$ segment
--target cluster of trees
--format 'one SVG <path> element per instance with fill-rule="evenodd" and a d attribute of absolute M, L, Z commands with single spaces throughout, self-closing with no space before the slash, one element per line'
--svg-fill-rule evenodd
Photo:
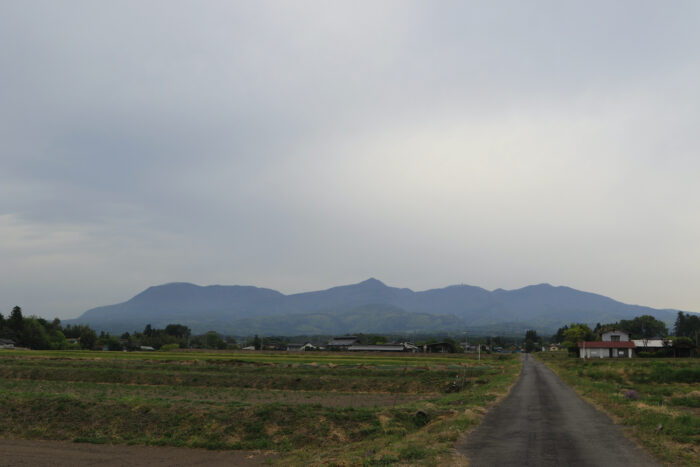
<path fill-rule="evenodd" d="M 160 349 L 171 350 L 178 348 L 213 349 L 227 349 L 238 348 L 235 339 L 224 336 L 214 331 L 210 331 L 201 335 L 192 335 L 190 328 L 184 325 L 178 324 L 168 324 L 164 329 L 156 329 L 148 323 L 142 332 L 125 333 L 121 335 L 119 341 L 125 350 L 136 350 L 142 347 L 151 347 L 156 350 Z M 119 349 L 112 349 L 110 346 L 110 350 L 121 350 Z"/>
<path fill-rule="evenodd" d="M 98 335 L 90 326 L 80 324 L 63 326 L 58 318 L 51 321 L 33 316 L 24 317 L 20 306 L 15 306 L 7 319 L 0 312 L 0 338 L 12 340 L 17 347 L 25 347 L 38 350 L 97 349 L 120 350 L 137 350 L 144 345 L 156 349 L 192 348 L 215 349 L 237 348 L 235 339 L 225 337 L 213 331 L 192 337 L 190 328 L 180 324 L 169 324 L 163 329 L 155 329 L 149 323 L 142 332 L 127 333 L 117 336 L 102 332 Z"/>
<path fill-rule="evenodd" d="M 677 337 L 684 337 L 692 340 L 696 346 L 700 346 L 700 316 L 681 312 L 679 311 L 674 325 L 674 335 Z"/>
<path fill-rule="evenodd" d="M 543 340 L 541 336 L 538 336 L 536 330 L 527 330 L 525 337 L 525 351 L 529 353 L 537 350 L 541 348 L 543 344 Z"/>
<path fill-rule="evenodd" d="M 80 325 L 63 327 L 59 319 L 48 321 L 42 318 L 23 316 L 22 309 L 16 305 L 6 319 L 0 312 L 0 338 L 10 339 L 18 346 L 36 349 L 50 349 L 57 350 L 75 348 L 92 348 L 98 339 L 95 332 L 87 326 Z"/>
<path fill-rule="evenodd" d="M 148 323 L 142 332 L 134 331 L 132 334 L 127 332 L 121 335 L 119 339 L 109 335 L 110 341 L 109 350 L 135 350 L 143 346 L 159 349 L 165 346 L 168 348 L 188 348 L 191 335 L 191 330 L 186 326 L 178 324 L 169 324 L 163 329 L 155 329 Z"/>

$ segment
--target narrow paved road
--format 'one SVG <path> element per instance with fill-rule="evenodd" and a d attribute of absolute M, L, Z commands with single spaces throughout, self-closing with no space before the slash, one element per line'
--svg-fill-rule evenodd
<path fill-rule="evenodd" d="M 636 467 L 659 466 L 656 462 L 623 436 L 620 430 L 608 416 L 598 411 L 581 398 L 549 369 L 529 355 L 524 355 L 522 375 L 509 395 L 496 407 L 485 416 L 483 423 L 457 446 L 458 450 L 470 459 L 470 467 L 495 466 L 535 466 L 539 467 L 632 465 Z"/>

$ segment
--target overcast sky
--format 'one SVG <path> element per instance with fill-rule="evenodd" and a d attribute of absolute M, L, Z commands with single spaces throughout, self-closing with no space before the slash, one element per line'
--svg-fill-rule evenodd
<path fill-rule="evenodd" d="M 199 284 L 255 285 L 292 293 L 358 282 L 373 276 L 392 286 L 422 290 L 461 283 L 506 290 L 543 282 L 599 293 L 627 303 L 700 312 L 700 2 L 692 1 L 366 1 L 65 1 L 0 0 L 0 312 L 7 315 L 15 304 L 37 316 L 71 318 L 94 306 L 123 302 L 151 285 L 182 280 Z"/>

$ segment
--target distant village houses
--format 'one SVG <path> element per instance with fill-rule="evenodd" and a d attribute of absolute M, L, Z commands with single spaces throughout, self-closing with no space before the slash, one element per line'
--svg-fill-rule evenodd
<path fill-rule="evenodd" d="M 325 350 L 355 352 L 418 352 L 420 349 L 415 345 L 408 342 L 381 344 L 362 344 L 358 336 L 351 335 L 347 336 L 333 337 L 326 345 Z M 290 351 L 323 350 L 323 348 L 314 346 L 309 343 L 303 344 L 288 344 L 287 350 Z"/>

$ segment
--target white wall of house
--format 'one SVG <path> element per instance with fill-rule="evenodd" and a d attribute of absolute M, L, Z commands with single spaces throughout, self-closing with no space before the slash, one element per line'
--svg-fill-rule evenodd
<path fill-rule="evenodd" d="M 586 349 L 580 348 L 580 354 L 581 358 L 609 358 L 609 353 L 608 349 L 592 348 L 594 349 L 588 348 L 584 348 Z"/>
<path fill-rule="evenodd" d="M 625 342 L 630 340 L 629 334 L 624 331 L 618 330 L 613 330 L 611 331 L 607 331 L 602 334 L 602 341 L 607 342 L 616 341 Z"/>
<path fill-rule="evenodd" d="M 579 348 L 579 354 L 580 358 L 610 358 L 610 348 Z M 633 349 L 627 348 L 613 348 L 612 351 L 613 358 L 633 358 Z"/>

